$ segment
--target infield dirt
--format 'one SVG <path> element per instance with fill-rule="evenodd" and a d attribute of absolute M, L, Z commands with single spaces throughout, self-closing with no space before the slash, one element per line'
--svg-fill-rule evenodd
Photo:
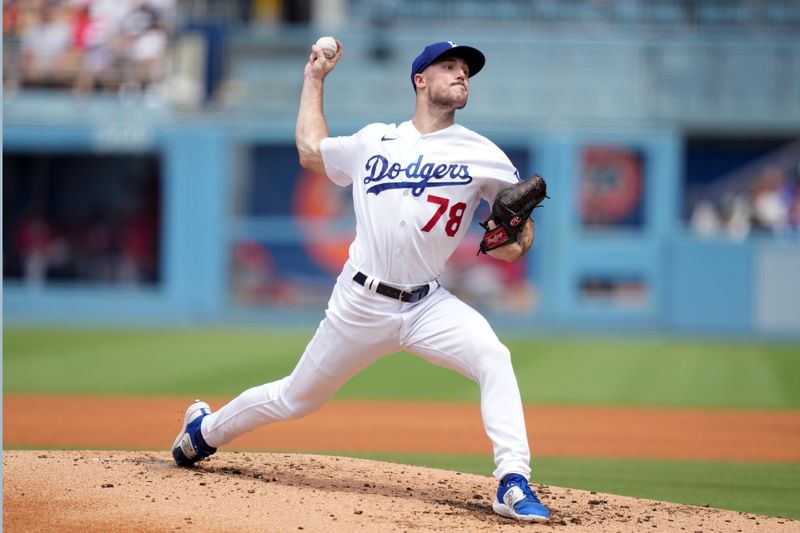
<path fill-rule="evenodd" d="M 599 532 L 685 531 L 694 532 L 798 532 L 800 523 L 791 520 L 538 485 L 539 497 L 553 510 L 548 524 L 522 524 L 494 515 L 490 508 L 496 483 L 492 478 L 383 462 L 325 456 L 286 454 L 220 453 L 190 469 L 175 467 L 168 452 L 10 451 L 3 455 L 3 518 L 5 532 L 105 532 L 109 531 L 296 532 L 477 532 L 534 531 Z"/>
<path fill-rule="evenodd" d="M 132 452 L 64 451 L 5 451 L 3 463 L 3 527 L 8 532 L 65 531 L 281 532 L 508 531 L 622 532 L 661 531 L 692 532 L 800 532 L 798 521 L 538 485 L 538 493 L 554 513 L 549 524 L 519 524 L 493 514 L 490 507 L 496 483 L 492 478 L 383 462 L 314 455 L 221 452 L 191 470 L 175 467 L 167 449 L 181 423 L 188 398 L 99 397 L 4 395 L 4 446 L 51 448 L 113 448 L 160 450 Z M 799 461 L 800 457 L 799 413 L 791 412 L 525 406 L 530 440 L 537 456 L 676 458 Z M 306 418 L 259 429 L 232 442 L 234 449 L 289 449 L 297 451 L 403 452 L 492 454 L 475 405 L 407 403 L 333 402 Z M 225 400 L 211 398 L 212 408 Z"/>
<path fill-rule="evenodd" d="M 535 457 L 554 456 L 620 458 L 688 459 L 800 462 L 800 411 L 755 411 L 525 405 L 529 441 Z M 479 405 L 416 402 L 332 401 L 308 417 L 263 427 L 236 439 L 226 449 L 323 453 L 340 452 L 459 454 L 483 454 L 491 458 L 491 444 L 484 433 Z M 183 421 L 183 412 L 193 398 L 73 396 L 6 394 L 3 408 L 3 436 L 6 447 L 93 449 L 167 449 Z M 215 410 L 228 399 L 205 398 Z M 118 423 L 122 412 L 125 418 L 125 424 Z"/>

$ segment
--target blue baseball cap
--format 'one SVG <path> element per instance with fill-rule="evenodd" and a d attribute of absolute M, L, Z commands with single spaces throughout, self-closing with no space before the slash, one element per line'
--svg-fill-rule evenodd
<path fill-rule="evenodd" d="M 415 87 L 414 80 L 414 76 L 422 71 L 437 60 L 445 57 L 454 56 L 463 59 L 467 64 L 469 68 L 469 77 L 473 76 L 479 72 L 485 64 L 485 58 L 484 54 L 475 48 L 468 46 L 458 45 L 452 41 L 443 41 L 426 46 L 422 53 L 416 57 L 412 64 L 411 76 L 412 87 Z"/>

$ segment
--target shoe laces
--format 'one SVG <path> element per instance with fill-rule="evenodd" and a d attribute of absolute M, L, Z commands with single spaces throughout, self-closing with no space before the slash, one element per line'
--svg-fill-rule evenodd
<path fill-rule="evenodd" d="M 541 502 L 529 486 L 529 484 L 525 478 L 519 475 L 511 475 L 506 478 L 504 484 L 507 488 L 507 490 L 515 486 L 520 488 L 525 496 L 525 500 L 532 501 L 537 504 L 541 504 Z"/>

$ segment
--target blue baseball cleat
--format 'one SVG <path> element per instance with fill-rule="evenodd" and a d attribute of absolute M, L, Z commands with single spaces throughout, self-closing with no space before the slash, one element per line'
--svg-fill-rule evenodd
<path fill-rule="evenodd" d="M 530 487 L 527 481 L 521 474 L 507 474 L 499 484 L 496 498 L 492 506 L 495 513 L 507 517 L 525 521 L 546 522 L 549 518 L 549 511 L 539 500 Z"/>
<path fill-rule="evenodd" d="M 211 413 L 210 407 L 207 403 L 196 400 L 186 411 L 183 425 L 180 432 L 176 438 L 173 445 L 172 452 L 173 457 L 179 466 L 191 466 L 195 463 L 215 453 L 217 449 L 209 446 L 203 438 L 200 430 L 202 419 Z"/>

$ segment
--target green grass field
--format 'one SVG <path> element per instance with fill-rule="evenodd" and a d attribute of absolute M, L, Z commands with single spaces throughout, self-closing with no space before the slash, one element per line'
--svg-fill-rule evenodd
<path fill-rule="evenodd" d="M 780 343 L 684 341 L 668 339 L 558 338 L 504 339 L 511 350 L 524 402 L 549 404 L 696 407 L 800 410 L 800 344 Z M 233 395 L 251 386 L 282 377 L 292 370 L 312 331 L 268 332 L 247 329 L 175 330 L 45 329 L 5 328 L 3 346 L 3 388 L 6 393 Z M 630 461 L 595 459 L 534 458 L 536 481 L 562 486 L 731 509 L 800 519 L 800 464 L 669 461 Z M 406 353 L 379 360 L 338 392 L 338 398 L 452 401 L 478 401 L 478 389 L 473 383 L 455 373 L 432 366 Z M 492 470 L 490 457 L 452 456 L 384 455 L 370 457 L 484 474 Z"/>
<path fill-rule="evenodd" d="M 524 401 L 532 403 L 784 409 L 800 409 L 800 344 L 735 343 L 663 340 L 534 338 L 508 340 Z M 127 330 L 27 329 L 12 328 L 4 330 L 4 391 L 9 392 L 40 392 L 118 394 L 182 394 L 233 395 L 249 387 L 289 374 L 313 332 L 279 333 L 248 329 L 178 330 Z M 448 370 L 438 368 L 407 354 L 400 354 L 380 360 L 346 385 L 339 393 L 339 398 L 367 398 L 461 401 L 478 401 L 478 389 L 472 382 Z"/>
<path fill-rule="evenodd" d="M 542 457 L 534 459 L 532 479 L 537 483 L 645 498 L 744 511 L 752 513 L 800 519 L 800 505 L 797 500 L 800 483 L 800 464 L 721 462 L 628 460 Z M 479 456 L 450 456 L 363 454 L 360 457 L 474 473 L 484 475 L 493 469 L 491 458 Z"/>

